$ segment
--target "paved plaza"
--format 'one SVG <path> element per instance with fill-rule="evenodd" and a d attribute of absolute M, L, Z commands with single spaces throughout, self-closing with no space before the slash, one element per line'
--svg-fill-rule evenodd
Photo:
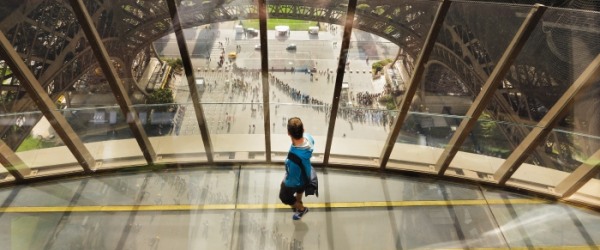
<path fill-rule="evenodd" d="M 201 98 L 211 133 L 222 133 L 241 134 L 264 133 L 262 105 L 262 87 L 260 72 L 260 50 L 254 48 L 259 44 L 259 37 L 247 37 L 237 34 L 233 28 L 233 23 L 221 23 L 218 28 L 198 27 L 184 31 L 192 59 L 192 63 L 195 70 L 195 77 L 203 77 L 208 84 Z M 287 118 L 294 116 L 302 117 L 306 124 L 306 130 L 315 135 L 326 135 L 329 119 L 328 112 L 332 100 L 341 39 L 341 26 L 327 26 L 316 36 L 310 36 L 307 31 L 292 31 L 287 38 L 278 38 L 273 30 L 268 32 L 269 69 L 272 133 L 286 134 L 285 126 Z M 348 55 L 348 65 L 343 81 L 349 83 L 348 96 L 361 92 L 375 93 L 375 87 L 384 83 L 373 81 L 370 72 L 371 64 L 385 58 L 394 58 L 397 50 L 391 51 L 392 45 L 387 41 L 367 33 L 354 30 Z M 348 117 L 339 116 L 335 132 L 336 137 L 347 137 L 377 140 L 384 140 L 389 130 L 378 117 L 388 112 L 376 104 L 369 107 L 359 107 L 365 110 L 373 110 L 365 113 L 365 121 L 357 122 Z M 186 106 L 185 116 L 178 132 L 182 135 L 199 133 L 185 76 L 176 75 L 170 86 L 174 89 L 176 102 Z M 175 35 L 171 35 L 157 41 L 157 50 L 163 57 L 179 57 Z M 289 92 L 277 87 L 275 79 L 308 97 L 318 105 L 306 105 L 291 96 Z M 229 60 L 226 56 L 231 52 L 238 52 L 235 60 Z M 287 44 L 296 44 L 298 48 L 294 51 L 286 50 Z M 219 68 L 218 63 L 220 55 L 224 55 L 224 64 Z M 316 70 L 312 75 L 306 69 Z M 382 77 L 374 81 L 384 81 Z"/>

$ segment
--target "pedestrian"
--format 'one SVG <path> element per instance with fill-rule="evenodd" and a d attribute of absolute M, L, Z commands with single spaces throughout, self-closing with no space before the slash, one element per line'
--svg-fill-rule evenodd
<path fill-rule="evenodd" d="M 302 204 L 302 195 L 304 194 L 306 181 L 311 174 L 311 169 L 312 169 L 310 161 L 314 148 L 314 140 L 312 136 L 304 131 L 303 124 L 300 118 L 296 117 L 288 119 L 287 127 L 288 135 L 290 136 L 292 144 L 289 151 L 288 157 L 285 162 L 286 175 L 281 185 L 279 196 L 280 199 L 283 203 L 291 206 L 294 212 L 293 217 L 292 215 L 293 220 L 299 220 L 310 210 Z M 307 176 L 305 179 L 303 176 L 303 172 L 305 172 Z M 305 171 L 299 169 L 303 167 Z"/>

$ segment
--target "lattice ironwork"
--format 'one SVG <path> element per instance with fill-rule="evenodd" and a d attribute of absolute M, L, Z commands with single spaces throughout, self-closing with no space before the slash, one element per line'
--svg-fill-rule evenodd
<path fill-rule="evenodd" d="M 0 16 L 5 18 L 0 21 L 0 28 L 7 36 L 47 91 L 55 100 L 88 73 L 97 68 L 97 63 L 73 15 L 72 10 L 66 1 L 50 0 L 26 4 L 9 1 L 0 8 Z M 172 32 L 166 4 L 163 0 L 153 1 L 124 0 L 117 3 L 112 1 L 86 0 L 86 7 L 95 20 L 96 28 L 112 57 L 124 65 L 120 74 L 139 76 L 139 70 L 132 69 L 134 60 L 141 61 L 137 54 L 148 49 L 153 41 Z M 430 26 L 431 14 L 437 7 L 435 2 L 423 1 L 358 1 L 354 28 L 366 31 L 379 36 L 401 47 L 409 56 L 416 58 L 422 45 L 424 37 Z M 477 36 L 482 31 L 467 27 L 446 27 L 440 35 L 441 39 L 434 49 L 432 60 L 455 72 L 472 89 L 476 89 L 491 71 L 493 67 L 484 44 L 480 43 Z M 257 4 L 250 1 L 210 1 L 180 8 L 184 28 L 192 27 L 219 22 L 258 18 Z M 343 24 L 347 1 L 339 0 L 324 2 L 303 0 L 299 1 L 276 0 L 267 2 L 268 17 L 319 21 L 324 23 Z M 553 71 L 531 62 L 526 65 L 518 65 L 510 74 L 511 80 L 519 84 L 520 97 L 519 102 L 527 102 L 528 107 L 536 106 L 532 100 L 543 100 L 540 89 L 551 83 L 558 90 L 563 88 L 560 75 L 553 75 Z M 32 100 L 24 96 L 17 80 L 12 77 L 7 66 L 0 64 L 3 84 L 0 88 L 3 112 L 10 113 L 36 110 Z M 494 102 L 502 112 L 515 117 L 526 115 L 535 120 L 536 115 L 529 110 L 525 112 L 515 108 L 510 99 L 500 91 Z M 0 127 L 0 132 L 6 138 L 11 126 Z M 584 21 L 589 32 L 597 30 L 593 23 Z M 563 6 L 566 1 L 549 1 L 545 4 Z M 556 58 L 560 59 L 566 53 L 556 49 Z M 566 63 L 558 59 L 554 65 L 559 68 Z M 19 144 L 20 140 L 6 142 L 13 147 Z M 528 81 L 532 74 L 537 81 Z M 508 2 L 529 3 L 525 0 Z"/>

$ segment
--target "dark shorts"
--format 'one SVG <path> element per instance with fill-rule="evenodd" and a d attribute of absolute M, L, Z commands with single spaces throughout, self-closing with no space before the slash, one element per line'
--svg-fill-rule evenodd
<path fill-rule="evenodd" d="M 288 187 L 283 184 L 285 183 L 281 183 L 281 186 L 279 196 L 280 200 L 285 204 L 290 205 L 294 205 L 296 201 L 295 194 L 298 193 L 303 193 L 304 191 L 304 187 Z"/>

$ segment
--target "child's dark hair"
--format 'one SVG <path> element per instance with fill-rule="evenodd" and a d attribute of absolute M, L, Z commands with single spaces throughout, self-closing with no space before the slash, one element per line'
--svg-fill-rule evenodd
<path fill-rule="evenodd" d="M 300 118 L 296 117 L 293 117 L 288 120 L 287 129 L 292 138 L 296 139 L 300 139 L 303 137 L 304 127 L 303 129 L 303 124 Z"/>

